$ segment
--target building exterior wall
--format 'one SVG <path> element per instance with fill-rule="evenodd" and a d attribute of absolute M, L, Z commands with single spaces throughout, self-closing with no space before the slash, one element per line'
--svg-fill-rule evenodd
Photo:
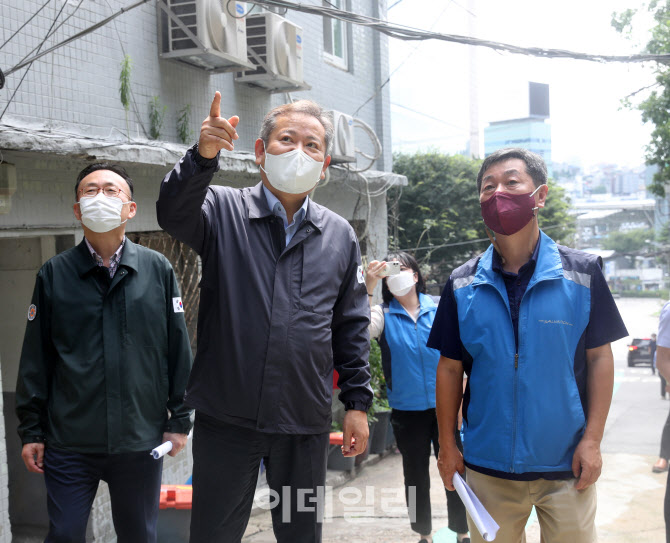
<path fill-rule="evenodd" d="M 104 160 L 122 164 L 134 179 L 138 216 L 128 224 L 128 232 L 158 232 L 155 204 L 161 179 L 196 139 L 216 89 L 222 93 L 222 115 L 240 115 L 235 153 L 222 152 L 221 169 L 213 181 L 239 187 L 252 185 L 260 181 L 252 152 L 264 114 L 273 107 L 300 98 L 314 99 L 324 107 L 355 116 L 373 129 L 382 144 L 382 155 L 372 164 L 363 159 L 358 165 L 376 170 L 367 181 L 343 168 L 330 168 L 331 177 L 314 191 L 314 200 L 331 208 L 357 226 L 364 254 L 376 259 L 385 254 L 387 245 L 385 196 L 368 196 L 382 184 L 404 183 L 400 177 L 389 177 L 392 164 L 389 87 L 382 86 L 389 76 L 388 38 L 366 27 L 347 25 L 348 66 L 344 69 L 329 61 L 324 51 L 324 20 L 319 16 L 290 11 L 283 16 L 303 29 L 304 80 L 312 89 L 288 93 L 276 93 L 235 82 L 232 73 L 213 74 L 181 62 L 160 58 L 159 6 L 152 0 L 118 17 L 114 21 L 36 61 L 30 67 L 8 75 L 0 104 L 0 248 L 4 249 L 0 264 L 0 284 L 7 284 L 7 300 L 1 316 L 11 325 L 0 331 L 0 351 L 5 418 L 0 423 L 0 543 L 18 519 L 14 541 L 21 542 L 31 518 L 20 517 L 26 503 L 45 504 L 42 478 L 27 477 L 21 461 L 13 407 L 16 377 L 27 309 L 36 272 L 46 259 L 82 240 L 82 232 L 72 213 L 75 175 L 88 163 Z M 41 0 L 0 1 L 0 38 L 5 42 L 1 67 L 5 74 L 42 44 L 42 51 L 128 6 L 124 0 L 79 3 L 66 0 L 49 3 L 33 20 L 21 28 L 45 3 Z M 115 541 L 107 486 L 101 483 L 89 525 L 90 539 L 99 542 Z M 185 483 L 191 472 L 190 446 L 185 454 L 164 460 L 164 483 Z M 156 96 L 167 109 L 159 142 L 148 140 L 150 101 Z M 385 19 L 386 0 L 347 0 L 348 10 Z M 131 58 L 131 106 L 126 112 L 119 98 L 119 78 L 125 54 Z M 183 107 L 190 106 L 190 137 L 185 144 L 178 139 L 177 116 Z M 361 129 L 355 131 L 356 147 L 370 154 L 373 145 Z M 16 186 L 5 187 L 3 163 L 15 167 Z M 4 460 L 4 424 L 11 434 L 10 457 Z M 45 528 L 45 511 L 33 515 L 36 532 Z M 10 527 L 6 511 L 16 511 Z"/>
<path fill-rule="evenodd" d="M 158 8 L 154 2 L 149 2 L 117 18 L 107 25 L 47 55 L 33 64 L 1 121 L 36 127 L 42 130 L 65 131 L 84 136 L 123 139 L 126 132 L 126 113 L 119 99 L 119 78 L 124 54 L 129 55 L 132 61 L 131 88 L 134 103 L 128 113 L 128 125 L 131 139 L 142 139 L 149 128 L 149 103 L 155 95 L 168 107 L 161 139 L 178 143 L 176 126 L 179 109 L 188 104 L 192 105 L 191 126 L 194 141 L 216 90 L 222 93 L 222 114 L 240 115 L 238 150 L 251 152 L 264 114 L 270 109 L 287 101 L 284 93 L 272 94 L 265 90 L 234 82 L 232 73 L 212 74 L 184 63 L 159 58 Z M 388 74 L 388 51 L 387 38 L 367 28 L 349 25 L 349 68 L 344 70 L 325 60 L 323 46 L 323 19 L 318 16 L 289 11 L 284 17 L 303 28 L 304 78 L 312 90 L 290 93 L 293 99 L 307 98 L 315 100 L 326 108 L 352 114 L 372 96 Z M 49 6 L 3 48 L 3 71 L 17 64 L 43 40 L 63 2 Z M 374 168 L 389 171 L 391 164 L 390 113 L 388 85 L 383 91 L 358 112 L 357 116 L 375 129 L 383 138 L 384 156 Z M 106 18 L 125 4 L 119 0 L 104 2 L 85 2 L 45 45 L 47 47 Z M 0 29 L 6 37 L 16 30 L 36 12 L 43 3 L 38 0 L 0 3 Z M 351 10 L 366 15 L 385 15 L 385 6 L 375 0 L 351 0 Z M 16 89 L 25 69 L 8 76 L 4 92 L 7 97 Z M 74 11 L 76 3 L 68 1 L 60 20 Z"/>

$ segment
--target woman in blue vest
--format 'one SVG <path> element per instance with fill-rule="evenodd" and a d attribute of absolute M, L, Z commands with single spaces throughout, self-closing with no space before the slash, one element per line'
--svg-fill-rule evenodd
<path fill-rule="evenodd" d="M 438 431 L 435 407 L 436 370 L 440 354 L 426 345 L 437 307 L 432 297 L 425 294 L 425 284 L 416 260 L 409 253 L 390 254 L 385 261 L 371 261 L 366 272 L 366 284 L 371 306 L 370 336 L 379 342 L 389 403 L 392 408 L 391 420 L 399 451 L 402 455 L 406 494 L 412 530 L 420 534 L 420 543 L 432 543 L 432 521 L 431 514 L 429 465 L 432 445 L 436 458 L 439 452 Z M 457 541 L 469 543 L 465 509 L 456 491 L 447 491 L 448 527 L 457 534 Z M 372 305 L 373 290 L 381 278 L 383 304 Z M 400 263 L 400 273 L 388 276 L 386 262 L 396 261 Z M 460 434 L 457 430 L 457 443 L 460 443 Z"/>

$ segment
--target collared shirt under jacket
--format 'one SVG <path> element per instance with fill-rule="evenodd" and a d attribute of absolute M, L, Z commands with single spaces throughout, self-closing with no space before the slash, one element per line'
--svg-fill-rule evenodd
<path fill-rule="evenodd" d="M 190 430 L 190 411 L 184 406 L 183 396 L 191 365 L 192 355 L 175 275 L 167 259 L 156 252 L 126 240 L 118 270 L 112 280 L 107 269 L 97 265 L 84 241 L 77 246 L 56 256 L 45 263 L 38 273 L 28 319 L 17 381 L 16 409 L 19 420 L 19 433 L 23 443 L 46 441 L 48 446 L 80 453 L 114 454 L 149 450 L 161 442 L 163 432 L 186 433 Z"/>
<path fill-rule="evenodd" d="M 324 433 L 330 428 L 333 368 L 339 372 L 340 399 L 348 409 L 367 410 L 372 400 L 368 360 L 369 342 L 369 310 L 356 235 L 346 220 L 311 200 L 305 217 L 287 246 L 283 220 L 270 211 L 260 183 L 253 187 L 240 189 L 209 185 L 218 167 L 218 158 L 207 162 L 191 148 L 163 181 L 156 209 L 160 226 L 193 248 L 202 257 L 202 269 L 197 352 L 186 396 L 187 404 L 213 418 L 266 432 L 296 434 Z"/>

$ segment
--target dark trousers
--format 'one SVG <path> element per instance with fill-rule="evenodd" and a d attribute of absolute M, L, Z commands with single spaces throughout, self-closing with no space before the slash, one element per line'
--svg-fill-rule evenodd
<path fill-rule="evenodd" d="M 329 433 L 310 435 L 269 434 L 225 423 L 196 412 L 193 440 L 193 496 L 190 543 L 239 543 L 246 528 L 253 502 L 260 462 L 263 458 L 271 494 L 265 505 L 271 508 L 274 533 L 278 543 L 319 543 L 321 539 L 322 518 L 325 499 L 325 483 Z"/>
<path fill-rule="evenodd" d="M 666 529 L 666 543 L 670 543 L 670 472 L 669 470 L 666 485 L 666 489 L 664 501 L 664 517 Z"/>
<path fill-rule="evenodd" d="M 666 381 L 659 371 L 660 384 L 661 388 L 661 397 L 664 398 L 666 397 L 666 387 L 667 383 Z"/>
<path fill-rule="evenodd" d="M 47 506 L 50 523 L 49 530 L 45 543 L 86 543 L 86 528 L 92 505 L 100 480 L 107 481 L 109 488 L 113 521 L 119 543 L 156 543 L 156 528 L 159 506 L 162 465 L 162 460 L 154 460 L 148 451 L 143 452 L 111 455 L 101 454 L 81 454 L 47 447 L 45 451 L 44 467 L 44 477 L 47 493 Z"/>
<path fill-rule="evenodd" d="M 659 457 L 667 460 L 670 459 L 670 413 L 669 413 L 664 425 L 662 432 L 660 452 Z"/>
<path fill-rule="evenodd" d="M 432 533 L 432 516 L 430 498 L 430 481 L 429 466 L 432 443 L 436 459 L 439 452 L 438 429 L 435 408 L 424 411 L 405 411 L 393 409 L 391 420 L 399 451 L 402 455 L 406 497 L 409 507 L 411 507 L 409 500 L 410 487 L 414 487 L 416 500 L 415 517 L 413 521 L 411 509 L 410 516 L 411 527 L 415 532 L 426 535 Z M 468 533 L 468 528 L 465 508 L 456 491 L 445 490 L 447 498 L 448 526 L 450 530 L 459 533 Z M 458 448 L 462 451 L 460 432 L 456 431 L 456 437 Z"/>

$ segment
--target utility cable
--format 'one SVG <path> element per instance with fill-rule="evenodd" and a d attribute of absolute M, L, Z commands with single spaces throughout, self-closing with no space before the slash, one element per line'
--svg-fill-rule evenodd
<path fill-rule="evenodd" d="M 32 63 L 31 61 L 27 68 L 22 77 L 8 101 L 5 107 L 0 115 L 0 120 L 2 118 L 15 97 L 18 91 L 30 70 Z M 51 32 L 63 11 L 67 3 L 65 2 L 58 12 L 51 25 L 46 35 L 38 47 L 38 51 L 42 48 L 50 36 Z"/>
<path fill-rule="evenodd" d="M 104 26 L 112 20 L 125 13 L 150 1 L 151 0 L 139 0 L 139 1 L 125 8 L 122 8 L 114 14 L 85 29 L 42 52 L 35 55 L 29 59 L 21 62 L 9 70 L 5 72 L 5 76 L 9 75 L 57 49 L 74 41 Z"/>
<path fill-rule="evenodd" d="M 419 44 L 389 73 L 388 77 L 362 105 L 357 108 L 353 115 L 357 115 L 360 110 L 378 95 L 381 90 L 389 83 L 393 75 L 414 55 L 421 45 Z M 435 20 L 431 26 L 431 31 L 438 22 L 454 0 L 450 0 Z M 395 5 L 400 2 L 396 2 Z"/>
<path fill-rule="evenodd" d="M 482 238 L 471 240 L 463 241 L 431 246 L 426 246 L 409 248 L 405 249 L 398 249 L 397 252 L 410 252 L 422 250 L 432 250 L 451 247 L 467 245 L 479 243 L 484 242 L 490 242 L 490 240 L 487 236 L 487 238 Z M 563 224 L 556 224 L 558 225 L 542 226 L 541 231 L 554 230 L 552 229 L 567 227 Z"/>
<path fill-rule="evenodd" d="M 137 121 L 141 127 L 146 139 L 150 139 L 147 131 L 142 121 L 132 88 L 131 85 L 129 90 L 135 116 Z M 120 45 L 121 51 L 125 57 L 126 53 L 122 40 L 115 21 L 113 23 L 113 27 Z M 111 12 L 112 8 L 108 0 L 104 0 Z M 125 135 L 130 139 L 130 134 Z"/>
<path fill-rule="evenodd" d="M 422 112 L 416 110 L 401 104 L 395 102 L 391 102 L 390 104 L 397 107 L 401 108 L 416 114 L 430 119 L 446 125 L 456 129 L 465 131 L 466 128 L 450 123 L 444 120 Z"/>
<path fill-rule="evenodd" d="M 22 25 L 0 46 L 0 51 L 8 43 L 26 26 L 49 4 L 51 0 L 48 0 Z"/>
<path fill-rule="evenodd" d="M 249 0 L 249 2 L 265 6 L 280 7 L 306 13 L 334 18 L 374 29 L 396 39 L 416 41 L 433 39 L 469 45 L 485 47 L 500 51 L 546 58 L 566 58 L 596 62 L 614 62 L 635 63 L 653 61 L 661 63 L 670 64 L 670 54 L 643 54 L 621 55 L 592 54 L 560 49 L 533 47 L 523 47 L 510 44 L 466 36 L 428 31 L 394 23 L 390 23 L 374 17 L 322 6 L 317 6 L 293 2 L 286 0 Z"/>
<path fill-rule="evenodd" d="M 70 14 L 54 28 L 49 31 L 44 40 L 40 45 L 32 49 L 29 53 L 25 55 L 21 61 L 22 62 L 26 59 L 31 55 L 39 51 L 39 49 L 47 39 L 51 38 L 79 9 L 84 0 L 80 0 L 78 5 L 75 8 L 71 14 Z"/>

